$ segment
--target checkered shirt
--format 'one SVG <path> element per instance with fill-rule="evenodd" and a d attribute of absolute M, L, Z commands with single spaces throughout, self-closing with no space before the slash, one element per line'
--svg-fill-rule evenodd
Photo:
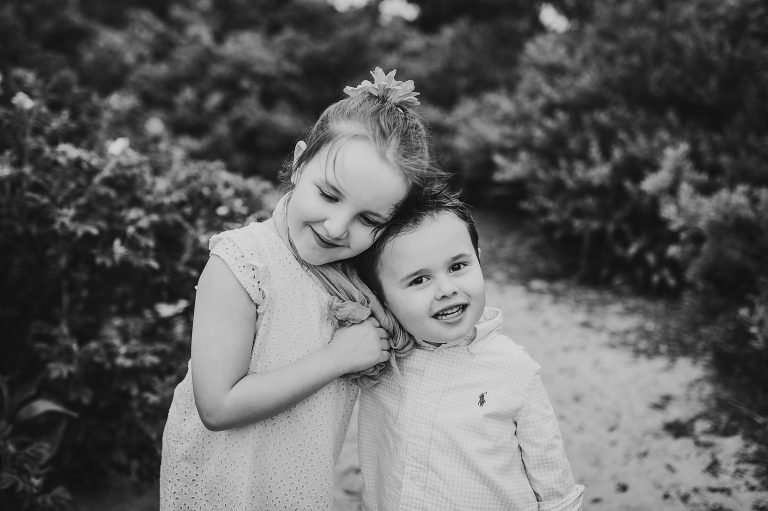
<path fill-rule="evenodd" d="M 462 511 L 575 511 L 581 509 L 584 487 L 575 483 L 555 415 L 542 383 L 539 365 L 531 359 L 524 349 L 498 331 L 502 323 L 501 310 L 487 307 L 478 325 L 474 341 L 465 345 L 444 345 L 433 350 L 419 349 L 398 361 L 403 385 L 390 370 L 375 387 L 362 390 L 360 399 L 358 443 L 363 482 L 363 505 L 369 511 L 409 510 Z"/>

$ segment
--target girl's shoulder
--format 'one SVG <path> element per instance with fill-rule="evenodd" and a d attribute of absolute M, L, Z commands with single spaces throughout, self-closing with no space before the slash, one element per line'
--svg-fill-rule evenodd
<path fill-rule="evenodd" d="M 213 250 L 215 246 L 224 241 L 230 241 L 245 249 L 253 249 L 265 246 L 279 240 L 273 224 L 275 222 L 271 218 L 267 220 L 259 222 L 252 222 L 241 227 L 225 230 L 210 237 L 209 242 L 209 250 Z"/>
<path fill-rule="evenodd" d="M 210 254 L 217 256 L 223 260 L 257 305 L 263 301 L 268 280 L 270 263 L 275 252 L 280 250 L 282 243 L 272 225 L 273 219 L 260 222 L 254 222 L 241 227 L 221 232 L 212 236 L 208 243 Z"/>

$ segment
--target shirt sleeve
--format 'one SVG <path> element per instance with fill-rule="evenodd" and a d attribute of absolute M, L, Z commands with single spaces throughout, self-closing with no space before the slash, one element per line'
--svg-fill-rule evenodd
<path fill-rule="evenodd" d="M 261 306 L 265 299 L 265 279 L 267 275 L 263 261 L 263 257 L 254 246 L 253 241 L 246 238 L 244 229 L 229 231 L 215 235 L 209 241 L 210 254 L 220 257 L 227 265 L 257 307 Z"/>
<path fill-rule="evenodd" d="M 517 435 L 524 465 L 529 481 L 537 499 L 539 511 L 580 511 L 582 506 L 584 487 L 576 484 L 566 455 L 562 438 L 554 411 L 547 396 L 538 367 L 534 374 L 517 422 Z"/>

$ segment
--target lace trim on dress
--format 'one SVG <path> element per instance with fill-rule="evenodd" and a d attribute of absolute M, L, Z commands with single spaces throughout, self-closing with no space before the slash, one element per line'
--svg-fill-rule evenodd
<path fill-rule="evenodd" d="M 263 305 L 266 295 L 266 282 L 268 275 L 268 271 L 263 259 L 258 252 L 255 241 L 251 244 L 255 246 L 243 246 L 243 240 L 237 241 L 230 236 L 228 232 L 213 235 L 209 242 L 210 254 L 218 256 L 224 260 L 257 307 Z"/>

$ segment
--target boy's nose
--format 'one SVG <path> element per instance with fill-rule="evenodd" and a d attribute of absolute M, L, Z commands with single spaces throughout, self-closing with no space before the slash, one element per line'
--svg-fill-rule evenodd
<path fill-rule="evenodd" d="M 438 279 L 437 286 L 437 298 L 440 299 L 452 296 L 458 293 L 458 288 L 453 280 L 449 278 Z"/>

